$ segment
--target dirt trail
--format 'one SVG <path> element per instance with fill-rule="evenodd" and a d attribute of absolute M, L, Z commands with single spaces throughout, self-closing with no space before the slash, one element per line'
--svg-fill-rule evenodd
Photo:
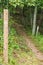
<path fill-rule="evenodd" d="M 26 34 L 24 31 L 23 27 L 20 25 L 16 23 L 14 26 L 19 34 L 23 36 L 26 41 L 27 46 L 33 51 L 31 52 L 35 52 L 34 53 L 37 58 L 38 59 L 42 61 L 43 61 L 43 55 L 35 46 L 31 40 Z"/>

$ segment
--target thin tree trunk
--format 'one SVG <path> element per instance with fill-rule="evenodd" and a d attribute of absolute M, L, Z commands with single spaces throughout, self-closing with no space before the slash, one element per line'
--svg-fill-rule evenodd
<path fill-rule="evenodd" d="M 37 10 L 37 6 L 35 6 L 34 15 L 33 24 L 32 35 L 35 35 L 36 26 L 36 22 Z"/>
<path fill-rule="evenodd" d="M 37 36 L 39 32 L 39 26 L 37 26 L 36 35 Z"/>
<path fill-rule="evenodd" d="M 4 47 L 3 51 L 4 59 L 4 63 L 7 64 L 8 62 L 8 9 L 4 9 Z"/>
<path fill-rule="evenodd" d="M 32 10 L 31 12 L 32 9 L 30 7 L 30 17 L 31 27 L 32 29 Z"/>

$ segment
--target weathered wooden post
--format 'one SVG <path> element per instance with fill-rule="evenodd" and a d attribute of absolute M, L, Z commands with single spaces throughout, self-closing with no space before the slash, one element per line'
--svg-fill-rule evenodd
<path fill-rule="evenodd" d="M 7 64 L 8 62 L 8 9 L 4 9 L 4 17 L 3 15 L 4 19 L 4 29 L 3 27 L 4 31 L 4 48 L 3 52 L 4 58 L 4 63 Z"/>

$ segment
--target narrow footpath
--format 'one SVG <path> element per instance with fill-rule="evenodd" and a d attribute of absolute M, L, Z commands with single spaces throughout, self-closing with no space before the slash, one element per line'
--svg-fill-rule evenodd
<path fill-rule="evenodd" d="M 31 40 L 30 38 L 29 40 L 29 36 L 27 36 L 21 24 L 20 26 L 18 23 L 15 23 L 14 26 L 19 34 L 23 36 L 23 37 L 26 41 L 27 46 L 30 48 L 37 58 L 38 59 L 41 61 L 43 61 L 43 55 L 35 46 Z"/>

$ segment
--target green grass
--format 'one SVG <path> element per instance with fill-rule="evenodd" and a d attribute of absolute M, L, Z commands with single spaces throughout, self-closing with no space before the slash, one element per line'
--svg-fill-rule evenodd
<path fill-rule="evenodd" d="M 37 36 L 31 36 L 33 41 L 34 41 L 35 46 L 43 53 L 43 35 L 39 35 Z"/>
<path fill-rule="evenodd" d="M 25 43 L 25 41 L 23 37 L 18 34 L 16 30 L 13 26 L 13 25 L 15 22 L 11 20 L 13 19 L 10 19 L 9 24 L 9 41 L 8 45 L 9 43 L 8 47 L 9 45 L 8 49 L 9 61 L 8 65 L 39 65 L 40 63 L 35 56 L 33 52 L 29 49 Z M 1 19 L 0 21 L 0 28 L 1 26 L 0 31 L 0 64 L 3 64 L 3 23 Z"/>
<path fill-rule="evenodd" d="M 27 27 L 26 29 L 25 27 L 25 31 L 26 33 L 31 39 L 37 48 L 43 53 L 43 35 L 39 34 L 36 36 L 32 36 L 32 34 L 31 29 Z"/>
<path fill-rule="evenodd" d="M 1 18 L 0 21 L 0 65 L 3 61 L 2 57 L 3 55 L 3 23 Z"/>
<path fill-rule="evenodd" d="M 2 49 L 3 43 L 3 27 L 2 29 L 3 23 L 1 19 L 0 20 L 0 51 Z M 0 53 L 1 55 L 2 50 Z"/>
<path fill-rule="evenodd" d="M 40 63 L 32 52 L 27 46 L 25 43 L 25 41 L 23 37 L 18 34 L 15 28 L 14 28 L 12 23 L 11 22 L 16 23 L 14 21 L 10 20 L 10 25 L 9 28 L 10 26 L 9 39 L 9 65 L 33 65 L 31 64 L 35 65 L 39 65 Z M 22 60 L 23 60 L 23 61 L 22 62 Z"/>

